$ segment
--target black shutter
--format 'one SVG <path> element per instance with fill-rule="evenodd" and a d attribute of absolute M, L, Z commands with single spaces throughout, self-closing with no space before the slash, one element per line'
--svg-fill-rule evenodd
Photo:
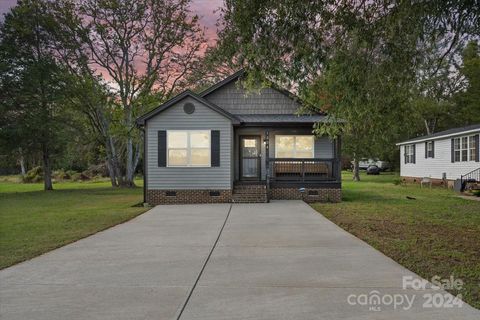
<path fill-rule="evenodd" d="M 167 150 L 167 142 L 166 131 L 162 130 L 164 131 L 158 131 L 158 167 L 166 167 Z"/>
<path fill-rule="evenodd" d="M 480 161 L 480 146 L 479 142 L 480 138 L 480 134 L 475 136 L 475 144 L 476 152 L 477 152 L 475 161 L 478 162 Z"/>
<path fill-rule="evenodd" d="M 454 139 L 451 139 L 451 161 L 452 163 L 455 162 L 454 153 Z"/>
<path fill-rule="evenodd" d="M 432 153 L 431 157 L 434 158 L 435 158 L 435 141 L 432 140 L 431 142 L 432 146 Z"/>
<path fill-rule="evenodd" d="M 407 164 L 407 145 L 405 145 L 403 146 L 404 156 L 404 164 Z"/>
<path fill-rule="evenodd" d="M 220 165 L 220 131 L 218 130 L 212 130 L 211 133 L 211 166 L 214 167 L 219 167 Z"/>
<path fill-rule="evenodd" d="M 416 162 L 416 144 L 414 144 L 412 145 L 413 149 L 413 162 L 411 162 L 415 164 Z"/>
<path fill-rule="evenodd" d="M 425 142 L 425 158 L 429 157 L 428 156 L 428 142 Z"/>

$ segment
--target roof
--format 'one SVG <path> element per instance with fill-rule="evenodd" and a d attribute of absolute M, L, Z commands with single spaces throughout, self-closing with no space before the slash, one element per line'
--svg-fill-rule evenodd
<path fill-rule="evenodd" d="M 471 125 L 457 128 L 447 129 L 449 130 L 442 131 L 429 135 L 422 136 L 410 139 L 396 144 L 397 146 L 416 142 L 421 142 L 431 140 L 435 140 L 468 133 L 473 133 L 479 131 L 480 131 L 480 124 L 473 124 L 475 125 Z"/>
<path fill-rule="evenodd" d="M 144 125 L 147 120 L 153 117 L 169 108 L 176 103 L 187 97 L 190 97 L 198 101 L 213 110 L 232 120 L 232 123 L 236 124 L 240 123 L 239 122 L 238 118 L 233 115 L 222 108 L 207 100 L 201 97 L 190 90 L 186 90 L 158 107 L 138 118 L 136 120 L 137 125 Z"/>
<path fill-rule="evenodd" d="M 323 115 L 307 115 L 285 114 L 257 114 L 253 115 L 235 115 L 242 123 L 251 124 L 281 123 L 310 124 L 317 122 L 327 122 L 327 116 Z"/>
<path fill-rule="evenodd" d="M 227 84 L 239 78 L 245 73 L 244 69 L 242 69 L 224 79 L 220 81 L 198 94 L 202 97 L 203 97 L 222 87 Z"/>
<path fill-rule="evenodd" d="M 189 90 L 183 92 L 156 108 L 136 119 L 137 125 L 141 126 L 145 124 L 146 121 L 167 109 L 176 103 L 187 97 L 190 97 L 200 102 L 211 109 L 223 115 L 231 120 L 233 124 L 247 124 L 251 125 L 256 124 L 263 125 L 271 123 L 294 124 L 312 124 L 316 122 L 328 122 L 329 120 L 325 114 L 304 115 L 286 114 L 266 114 L 244 115 L 234 115 L 210 101 L 204 98 L 207 95 L 235 80 L 241 77 L 245 72 L 243 68 L 223 80 L 213 85 L 199 94 L 197 94 Z M 286 90 L 273 86 L 272 88 L 292 99 L 302 103 L 302 101 L 294 94 Z"/>
<path fill-rule="evenodd" d="M 245 69 L 240 69 L 240 70 L 220 81 L 198 94 L 202 97 L 206 97 L 205 96 L 228 84 L 233 81 L 237 80 L 245 74 Z M 294 100 L 303 105 L 307 105 L 308 104 L 295 94 L 283 88 L 282 88 L 275 84 L 271 84 L 270 88 L 275 90 L 293 100 Z"/>

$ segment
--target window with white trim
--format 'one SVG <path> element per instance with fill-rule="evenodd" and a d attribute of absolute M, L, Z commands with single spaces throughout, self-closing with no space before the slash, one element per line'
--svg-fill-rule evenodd
<path fill-rule="evenodd" d="M 478 152 L 476 146 L 476 139 L 475 135 L 473 136 L 469 136 L 469 160 L 472 161 L 476 161 L 477 156 Z"/>
<path fill-rule="evenodd" d="M 466 136 L 454 138 L 454 161 L 457 162 L 476 161 L 477 152 L 476 147 L 476 139 L 474 135 L 472 136 Z"/>
<path fill-rule="evenodd" d="M 405 145 L 405 162 L 406 164 L 411 163 L 415 163 L 414 159 L 415 155 L 414 146 L 413 144 L 409 145 Z"/>
<path fill-rule="evenodd" d="M 314 158 L 314 135 L 275 135 L 275 158 Z"/>
<path fill-rule="evenodd" d="M 427 144 L 427 158 L 433 158 L 434 156 L 433 141 L 428 141 Z"/>
<path fill-rule="evenodd" d="M 206 130 L 190 130 L 186 131 L 182 130 L 167 130 L 167 167 L 211 167 L 211 148 L 210 131 Z"/>

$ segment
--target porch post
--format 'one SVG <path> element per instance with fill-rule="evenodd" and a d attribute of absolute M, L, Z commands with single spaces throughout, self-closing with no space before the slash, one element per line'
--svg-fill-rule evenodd
<path fill-rule="evenodd" d="M 334 140 L 336 141 L 334 150 L 335 152 L 335 167 L 336 165 L 335 172 L 336 180 L 341 181 L 341 171 L 342 167 L 341 160 L 341 137 L 339 136 Z"/>
<path fill-rule="evenodd" d="M 269 151 L 269 129 L 265 129 L 265 135 L 264 139 L 265 145 L 265 161 L 266 161 L 265 165 L 266 171 L 266 181 L 267 201 L 269 202 L 270 179 L 270 170 Z"/>

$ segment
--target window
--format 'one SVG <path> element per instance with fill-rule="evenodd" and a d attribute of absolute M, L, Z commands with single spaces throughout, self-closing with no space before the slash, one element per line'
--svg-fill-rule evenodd
<path fill-rule="evenodd" d="M 405 163 L 415 163 L 415 145 L 411 144 L 413 145 L 405 145 Z"/>
<path fill-rule="evenodd" d="M 477 152 L 476 147 L 476 140 L 475 136 L 463 136 L 465 137 L 454 138 L 454 161 L 457 162 L 472 161 L 476 161 Z"/>
<path fill-rule="evenodd" d="M 434 142 L 433 141 L 429 141 L 428 143 L 427 141 L 427 158 L 434 158 L 434 145 L 433 147 Z"/>
<path fill-rule="evenodd" d="M 191 166 L 204 167 L 210 167 L 210 157 L 211 153 L 210 148 L 211 147 L 210 140 L 210 131 L 205 131 L 195 130 L 187 131 L 169 130 L 167 133 L 167 158 L 169 167 L 187 167 Z"/>
<path fill-rule="evenodd" d="M 476 140 L 475 136 L 470 136 L 469 139 L 469 160 L 472 161 L 476 161 L 477 154 L 478 152 L 476 148 Z"/>
<path fill-rule="evenodd" d="M 275 154 L 276 158 L 314 158 L 314 136 L 310 135 L 300 135 L 296 136 L 282 135 L 276 135 L 275 140 Z"/>

